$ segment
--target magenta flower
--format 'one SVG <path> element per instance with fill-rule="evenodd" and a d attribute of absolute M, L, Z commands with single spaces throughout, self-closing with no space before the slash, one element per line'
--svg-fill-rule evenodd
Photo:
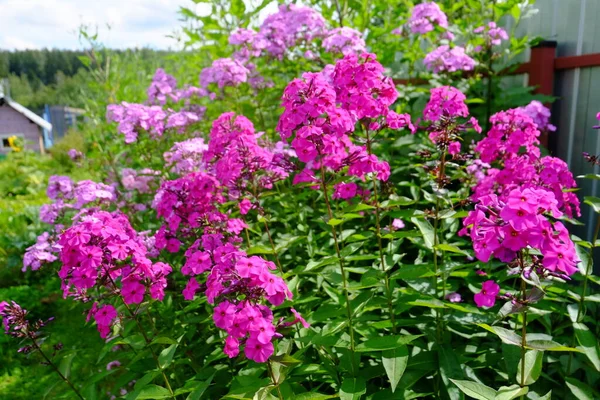
<path fill-rule="evenodd" d="M 195 294 L 200 287 L 199 283 L 197 282 L 196 278 L 190 278 L 185 288 L 182 293 L 185 300 L 193 300 Z"/>
<path fill-rule="evenodd" d="M 293 308 L 291 308 L 291 311 L 295 317 L 294 323 L 300 322 L 303 326 L 305 328 L 309 328 L 310 326 L 310 325 L 302 316 L 302 315 Z"/>
<path fill-rule="evenodd" d="M 216 307 L 215 306 L 214 312 L 213 319 L 217 327 L 226 330 L 232 326 L 236 311 L 236 307 L 232 304 L 225 300 Z"/>
<path fill-rule="evenodd" d="M 236 357 L 239 353 L 239 342 L 235 337 L 229 336 L 225 339 L 224 353 L 230 358 Z"/>
<path fill-rule="evenodd" d="M 496 301 L 496 297 L 501 289 L 498 284 L 491 280 L 489 280 L 483 283 L 481 292 L 475 294 L 474 299 L 478 307 L 493 307 Z"/>
<path fill-rule="evenodd" d="M 356 196 L 357 194 L 358 186 L 354 182 L 344 183 L 343 182 L 338 184 L 334 185 L 334 192 L 331 198 L 337 199 L 337 198 L 341 199 L 345 199 L 347 200 Z"/>
<path fill-rule="evenodd" d="M 143 300 L 145 292 L 145 286 L 137 280 L 133 279 L 127 279 L 123 281 L 123 286 L 121 292 L 123 298 L 125 303 L 128 304 L 141 303 Z"/>
<path fill-rule="evenodd" d="M 94 314 L 94 318 L 98 324 L 103 325 L 110 325 L 117 316 L 117 312 L 115 308 L 111 305 L 106 305 L 98 309 Z"/>
<path fill-rule="evenodd" d="M 271 355 L 272 355 L 274 351 L 274 347 L 271 342 L 265 343 L 261 343 L 256 339 L 251 337 L 247 340 L 244 351 L 246 356 L 250 359 L 260 363 L 266 362 Z"/>
<path fill-rule="evenodd" d="M 248 199 L 244 198 L 239 204 L 240 213 L 243 215 L 246 215 L 250 210 L 253 206 L 251 202 Z"/>

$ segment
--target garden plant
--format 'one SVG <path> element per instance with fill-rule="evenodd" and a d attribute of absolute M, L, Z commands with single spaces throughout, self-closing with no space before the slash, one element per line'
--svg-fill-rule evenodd
<path fill-rule="evenodd" d="M 600 398 L 599 296 L 593 257 L 600 229 L 600 217 L 589 242 L 570 233 L 584 202 L 600 213 L 600 198 L 578 198 L 577 181 L 565 163 L 540 146 L 541 134 L 555 135 L 547 104 L 553 99 L 532 94 L 532 88 L 509 87 L 503 77 L 537 38 L 514 37 L 516 26 L 536 8 L 532 1 L 314 1 L 301 4 L 282 3 L 266 14 L 269 2 L 213 1 L 209 17 L 184 7 L 181 11 L 186 49 L 155 70 L 128 65 L 101 46 L 95 36 L 81 32 L 91 48 L 84 62 L 93 78 L 84 90 L 88 117 L 82 130 L 84 144 L 64 151 L 61 172 L 43 179 L 47 198 L 36 216 L 13 212 L 25 237 L 8 240 L 12 257 L 23 251 L 23 268 L 6 267 L 49 293 L 44 302 L 1 290 L 0 314 L 5 331 L 0 356 L 26 358 L 54 382 L 39 398 L 119 399 L 417 399 L 501 399 Z M 37 156 L 19 151 L 8 156 L 12 161 Z M 64 309 L 57 315 L 47 314 L 47 301 Z M 584 154 L 589 162 L 600 165 L 595 155 Z"/>

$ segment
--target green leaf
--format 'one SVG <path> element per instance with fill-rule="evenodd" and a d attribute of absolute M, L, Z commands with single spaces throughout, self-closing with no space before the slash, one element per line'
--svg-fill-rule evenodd
<path fill-rule="evenodd" d="M 203 382 L 200 382 L 187 397 L 186 400 L 199 400 L 206 390 L 210 385 L 214 376 L 214 373 L 210 378 Z"/>
<path fill-rule="evenodd" d="M 274 361 L 286 366 L 291 366 L 301 364 L 301 361 L 287 354 L 282 354 L 284 355 L 274 356 L 270 357 L 270 360 Z"/>
<path fill-rule="evenodd" d="M 585 196 L 584 199 L 584 203 L 585 203 L 591 206 L 596 213 L 600 213 L 600 198 L 593 196 Z"/>
<path fill-rule="evenodd" d="M 339 225 L 344 222 L 342 219 L 332 218 L 326 223 L 329 224 L 331 226 L 335 226 Z"/>
<path fill-rule="evenodd" d="M 159 372 L 157 371 L 150 371 L 135 383 L 134 388 L 134 390 L 139 391 L 153 380 Z"/>
<path fill-rule="evenodd" d="M 576 337 L 579 344 L 590 361 L 594 366 L 597 371 L 600 371 L 600 350 L 598 342 L 598 338 L 589 330 L 587 326 L 582 323 L 573 323 L 574 328 Z"/>
<path fill-rule="evenodd" d="M 249 248 L 246 252 L 248 255 L 265 254 L 273 254 L 273 252 L 272 248 L 260 245 L 256 245 L 258 246 L 253 246 Z"/>
<path fill-rule="evenodd" d="M 435 242 L 434 235 L 434 230 L 432 225 L 426 220 L 414 217 L 410 219 L 419 229 L 423 237 L 425 245 L 428 249 L 432 250 Z"/>
<path fill-rule="evenodd" d="M 59 369 L 64 376 L 68 378 L 70 376 L 71 368 L 76 352 L 73 351 L 63 357 L 59 365 Z"/>
<path fill-rule="evenodd" d="M 577 176 L 578 179 L 582 179 L 580 178 L 587 179 L 600 180 L 600 174 L 586 174 L 585 175 L 581 175 Z"/>
<path fill-rule="evenodd" d="M 480 383 L 464 380 L 458 380 L 450 379 L 450 381 L 456 385 L 464 394 L 475 399 L 482 400 L 494 400 L 496 395 L 496 390 L 489 387 Z"/>
<path fill-rule="evenodd" d="M 169 337 L 163 336 L 159 336 L 152 340 L 151 344 L 177 344 L 177 341 Z"/>
<path fill-rule="evenodd" d="M 435 245 L 434 247 L 438 250 L 442 251 L 446 251 L 463 255 L 467 256 L 470 255 L 466 252 L 453 245 L 443 243 Z"/>
<path fill-rule="evenodd" d="M 530 385 L 537 381 L 541 374 L 542 370 L 543 352 L 535 350 L 530 350 L 525 353 L 525 378 L 524 385 Z M 518 366 L 516 376 L 516 381 L 521 383 L 522 371 L 522 359 Z"/>
<path fill-rule="evenodd" d="M 521 336 L 510 330 L 504 328 L 498 327 L 493 327 L 487 324 L 476 324 L 479 326 L 487 330 L 492 333 L 496 334 L 502 341 L 504 343 L 519 346 L 521 346 Z"/>
<path fill-rule="evenodd" d="M 583 351 L 579 349 L 565 346 L 551 340 L 540 340 L 536 339 L 534 340 L 528 340 L 526 343 L 526 348 L 531 349 L 544 351 L 575 352 L 583 353 Z"/>
<path fill-rule="evenodd" d="M 438 362 L 440 375 L 444 384 L 443 386 L 450 399 L 463 399 L 464 397 L 462 392 L 452 385 L 450 383 L 450 379 L 462 380 L 464 377 L 464 373 L 461 367 L 461 363 L 453 349 L 447 345 L 438 347 Z"/>
<path fill-rule="evenodd" d="M 357 345 L 355 349 L 356 352 L 360 352 L 379 351 L 396 349 L 403 345 L 405 345 L 420 337 L 421 335 L 397 335 L 393 336 L 385 336 L 372 338 L 365 341 Z"/>
<path fill-rule="evenodd" d="M 154 384 L 150 384 L 143 387 L 139 393 L 135 398 L 136 400 L 147 399 L 155 399 L 172 398 L 171 394 L 168 389 Z"/>
<path fill-rule="evenodd" d="M 310 393 L 305 393 L 297 394 L 294 396 L 294 400 L 326 400 L 340 397 L 337 395 L 327 395 L 314 392 L 308 392 Z"/>
<path fill-rule="evenodd" d="M 407 265 L 403 266 L 398 270 L 391 275 L 389 279 L 394 279 L 411 280 L 419 278 L 430 277 L 435 275 L 433 271 L 429 267 L 426 263 L 421 265 Z"/>
<path fill-rule="evenodd" d="M 409 357 L 408 349 L 406 345 L 402 345 L 395 349 L 382 351 L 382 362 L 388 378 L 390 382 L 392 392 L 394 392 L 407 366 Z"/>
<path fill-rule="evenodd" d="M 359 248 L 363 246 L 364 242 L 357 242 L 355 243 L 351 243 L 346 246 L 340 251 L 340 255 L 343 257 L 347 257 L 356 252 Z"/>
<path fill-rule="evenodd" d="M 511 400 L 528 393 L 528 387 L 521 387 L 518 385 L 514 385 L 506 387 L 504 386 L 499 388 L 496 395 L 495 400 Z"/>
<path fill-rule="evenodd" d="M 571 377 L 566 377 L 565 382 L 570 390 L 572 392 L 576 399 L 581 400 L 592 400 L 595 398 L 594 394 L 594 390 L 587 385 Z"/>
<path fill-rule="evenodd" d="M 162 350 L 158 357 L 158 360 L 160 365 L 163 369 L 168 367 L 171 363 L 175 353 L 178 345 L 174 344 Z"/>
<path fill-rule="evenodd" d="M 340 399 L 345 400 L 359 400 L 362 395 L 366 393 L 366 383 L 365 379 L 361 377 L 355 378 L 345 378 L 341 386 L 339 393 Z"/>
<path fill-rule="evenodd" d="M 552 395 L 552 391 L 551 389 L 548 393 L 543 396 L 540 397 L 536 400 L 551 400 Z"/>

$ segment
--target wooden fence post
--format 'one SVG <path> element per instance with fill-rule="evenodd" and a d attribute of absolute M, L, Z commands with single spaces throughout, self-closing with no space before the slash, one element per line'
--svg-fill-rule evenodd
<path fill-rule="evenodd" d="M 541 94 L 549 96 L 553 96 L 555 64 L 557 41 L 543 41 L 531 48 L 531 53 L 529 65 L 529 76 L 528 85 L 534 87 L 534 93 Z M 539 140 L 544 146 L 548 147 L 548 137 L 547 133 L 543 133 Z M 550 108 L 550 103 L 545 105 Z"/>

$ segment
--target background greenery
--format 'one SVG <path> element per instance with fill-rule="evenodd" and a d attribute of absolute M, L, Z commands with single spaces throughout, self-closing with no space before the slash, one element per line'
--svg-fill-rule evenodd
<path fill-rule="evenodd" d="M 373 214 L 364 212 L 365 205 L 336 202 L 335 214 L 349 268 L 357 335 L 362 342 L 364 367 L 358 377 L 348 378 L 352 369 L 342 308 L 341 277 L 336 266 L 322 196 L 317 192 L 283 182 L 260 202 L 268 213 L 252 222 L 252 242 L 257 253 L 273 257 L 261 217 L 267 220 L 288 281 L 296 297 L 293 305 L 314 325 L 279 341 L 279 351 L 287 355 L 275 364 L 284 381 L 280 387 L 286 399 L 358 398 L 365 391 L 370 399 L 465 398 L 448 379 L 469 379 L 495 388 L 515 384 L 519 349 L 477 325 L 495 323 L 512 330 L 521 325 L 517 315 L 504 318 L 475 308 L 471 300 L 484 279 L 474 272 L 480 268 L 500 280 L 507 291 L 516 285 L 503 264 L 473 262 L 470 244 L 455 234 L 468 208 L 459 202 L 468 196 L 467 178 L 458 164 L 448 166 L 453 182 L 442 202 L 440 230 L 444 245 L 441 271 L 434 271 L 432 263 L 431 226 L 425 216 L 435 208 L 436 198 L 427 169 L 435 159 L 416 156 L 418 151 L 436 152 L 424 133 L 414 135 L 386 133 L 375 145 L 374 151 L 392 164 L 392 183 L 382 188 L 384 226 L 396 217 L 407 221 L 407 229 L 384 236 L 401 340 L 391 337 L 377 259 Z M 35 110 L 47 103 L 84 107 L 88 121 L 44 157 L 26 152 L 10 154 L 0 165 L 0 299 L 14 299 L 38 318 L 56 317 L 47 327 L 49 348 L 60 341 L 65 347 L 54 356 L 62 368 L 90 399 L 102 399 L 126 386 L 129 398 L 154 398 L 139 396 L 153 384 L 161 385 L 147 349 L 134 327 L 127 323 L 121 339 L 104 345 L 92 324 L 84 324 L 85 306 L 60 296 L 60 282 L 53 268 L 21 273 L 22 253 L 45 228 L 37 219 L 37 207 L 47 201 L 44 187 L 50 174 L 70 175 L 73 179 L 105 180 L 123 167 L 163 169 L 162 154 L 176 141 L 208 133 L 211 122 L 223 112 L 232 110 L 247 116 L 258 129 L 275 139 L 281 92 L 287 83 L 305 71 L 319 71 L 323 64 L 297 57 L 280 60 L 257 59 L 257 69 L 275 83 L 258 94 L 246 86 L 226 89 L 215 102 L 197 101 L 208 106 L 206 118 L 183 135 L 167 135 L 160 141 L 142 140 L 128 147 L 105 118 L 106 105 L 122 101 L 145 102 L 147 88 L 157 67 L 162 67 L 184 84 L 197 85 L 198 72 L 217 58 L 229 56 L 233 50 L 226 40 L 235 27 L 257 25 L 259 11 L 270 2 L 213 1 L 210 16 L 198 16 L 189 7 L 181 10 L 187 51 L 169 54 L 147 50 L 115 51 L 103 47 L 99 39 L 82 31 L 87 52 L 37 51 L 0 53 L 0 75 L 9 75 L 14 99 Z M 433 34 L 416 39 L 390 35 L 391 30 L 405 22 L 413 1 L 313 1 L 312 6 L 323 14 L 332 28 L 341 24 L 336 10 L 341 3 L 341 22 L 365 32 L 368 45 L 393 78 L 422 78 L 427 83 L 398 87 L 401 96 L 395 110 L 419 117 L 432 85 L 453 84 L 468 94 L 471 112 L 483 122 L 492 112 L 528 103 L 534 97 L 530 88 L 507 87 L 497 73 L 509 67 L 534 38 L 514 38 L 492 59 L 482 53 L 477 73 L 467 77 L 457 74 L 434 76 L 423 69 L 421 60 L 436 39 Z M 205 299 L 183 302 L 180 293 L 185 281 L 176 271 L 170 279 L 165 302 L 152 304 L 143 326 L 157 325 L 158 351 L 173 352 L 166 367 L 182 398 L 204 398 L 273 399 L 265 367 L 248 361 L 229 360 L 222 354 L 220 333 L 213 325 Z M 598 376 L 597 344 L 587 342 L 587 349 L 581 353 L 543 351 L 543 371 L 534 380 L 527 398 L 542 398 L 550 389 L 555 397 L 595 398 Z M 0 399 L 70 398 L 66 388 L 38 358 L 16 354 L 17 344 L 0 335 Z M 547 297 L 531 307 L 529 331 L 569 347 L 581 345 L 566 305 L 582 300 L 580 282 L 586 279 L 596 292 L 599 278 L 581 273 L 571 283 L 549 287 Z M 526 9 L 524 1 L 438 0 L 457 33 L 467 38 L 472 30 L 490 20 L 521 19 Z M 578 305 L 588 310 L 582 322 L 597 339 L 600 328 L 596 294 Z M 157 227 L 152 210 L 134 214 L 132 224 L 137 230 Z M 73 163 L 64 153 L 74 146 L 87 155 L 82 163 Z M 439 297 L 440 291 L 461 293 L 465 302 L 456 305 Z M 182 263 L 181 255 L 161 255 L 177 269 Z M 124 367 L 107 372 L 106 363 L 118 358 Z M 391 379 L 385 359 L 392 360 L 396 369 Z M 322 63 L 334 62 L 333 56 L 323 54 Z M 397 379 L 397 389 L 392 393 L 389 381 Z M 111 351 L 117 343 L 122 350 Z"/>

